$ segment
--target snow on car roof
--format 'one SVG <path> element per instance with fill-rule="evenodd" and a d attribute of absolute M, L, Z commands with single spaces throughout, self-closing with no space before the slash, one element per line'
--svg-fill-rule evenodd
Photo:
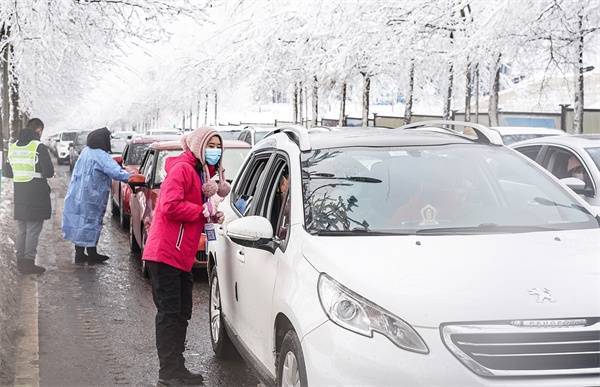
<path fill-rule="evenodd" d="M 151 145 L 151 148 L 154 149 L 163 151 L 164 150 L 181 150 L 182 148 L 181 142 L 177 141 L 163 141 L 161 142 L 156 142 Z M 251 148 L 249 144 L 245 142 L 241 141 L 233 140 L 224 140 L 224 149 L 232 149 L 243 148 L 241 149 Z"/>
<path fill-rule="evenodd" d="M 539 127 L 523 127 L 501 126 L 491 127 L 491 129 L 495 130 L 501 135 L 527 134 L 544 134 L 565 135 L 566 133 L 560 129 Z"/>
<path fill-rule="evenodd" d="M 584 148 L 592 146 L 599 146 L 600 134 L 585 134 L 581 135 L 576 135 L 554 136 L 545 137 L 527 140 L 514 144 L 519 146 L 541 144 L 552 144 L 568 146 L 575 147 L 580 147 Z"/>

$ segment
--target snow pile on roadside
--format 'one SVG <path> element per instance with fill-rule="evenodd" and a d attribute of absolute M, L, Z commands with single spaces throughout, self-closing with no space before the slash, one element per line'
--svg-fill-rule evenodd
<path fill-rule="evenodd" d="M 14 261 L 14 244 L 12 232 L 14 228 L 12 217 L 12 185 L 9 179 L 2 179 L 2 187 L 0 207 L 0 385 L 7 385 L 12 384 L 13 368 L 15 337 L 15 324 L 17 313 L 18 284 L 16 272 L 16 265 Z"/>

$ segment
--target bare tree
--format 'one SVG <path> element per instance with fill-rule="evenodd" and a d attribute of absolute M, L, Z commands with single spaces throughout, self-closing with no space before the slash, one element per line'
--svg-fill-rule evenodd
<path fill-rule="evenodd" d="M 499 102 L 500 77 L 501 65 L 501 61 L 502 55 L 498 53 L 494 62 L 494 66 L 491 71 L 492 79 L 490 91 L 488 113 L 490 124 L 490 126 L 498 126 L 499 124 L 498 108 Z"/>
<path fill-rule="evenodd" d="M 365 72 L 360 73 L 363 77 L 363 82 L 362 105 L 362 127 L 368 127 L 369 112 L 370 102 L 370 96 L 371 80 L 370 76 Z"/>

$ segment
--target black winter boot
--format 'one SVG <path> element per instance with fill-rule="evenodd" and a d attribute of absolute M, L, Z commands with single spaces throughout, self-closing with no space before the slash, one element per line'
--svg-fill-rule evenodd
<path fill-rule="evenodd" d="M 88 260 L 89 263 L 100 263 L 104 262 L 110 258 L 106 255 L 98 254 L 97 249 L 96 247 L 87 247 L 86 250 L 87 250 Z"/>
<path fill-rule="evenodd" d="M 85 247 L 77 246 L 75 246 L 75 264 L 83 264 L 88 261 L 88 257 L 85 253 Z"/>
<path fill-rule="evenodd" d="M 18 271 L 22 274 L 32 274 L 39 275 L 43 274 L 46 270 L 46 269 L 40 266 L 35 265 L 35 261 L 31 259 L 18 259 L 17 261 L 17 265 Z"/>

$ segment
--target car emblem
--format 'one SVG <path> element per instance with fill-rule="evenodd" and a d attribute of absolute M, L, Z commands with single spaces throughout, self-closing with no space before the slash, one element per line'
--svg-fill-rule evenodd
<path fill-rule="evenodd" d="M 533 288 L 529 290 L 529 294 L 532 295 L 537 296 L 537 303 L 543 303 L 547 301 L 547 302 L 552 303 L 556 302 L 556 301 L 552 296 L 549 289 L 545 288 L 541 289 L 542 288 Z"/>

